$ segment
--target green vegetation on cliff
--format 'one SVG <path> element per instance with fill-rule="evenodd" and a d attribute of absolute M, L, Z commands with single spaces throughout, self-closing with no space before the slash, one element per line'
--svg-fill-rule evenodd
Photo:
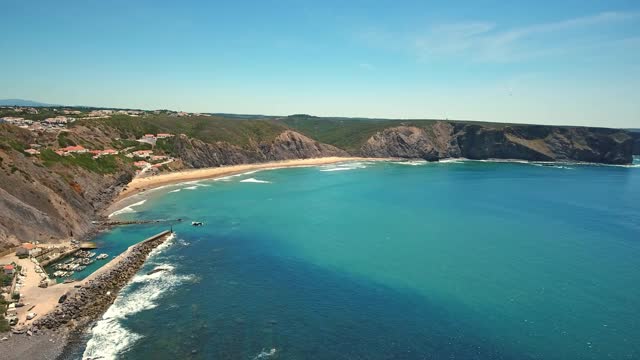
<path fill-rule="evenodd" d="M 76 121 L 73 126 L 102 127 L 109 127 L 118 131 L 122 138 L 138 138 L 148 133 L 155 134 L 160 133 L 183 134 L 210 143 L 222 141 L 241 146 L 247 145 L 253 142 L 258 143 L 272 140 L 287 128 L 283 125 L 273 121 L 257 120 L 241 120 L 211 116 L 201 116 L 177 117 L 164 114 L 148 115 L 141 117 L 132 117 L 124 115 L 114 116 L 107 119 L 83 119 Z"/>
<path fill-rule="evenodd" d="M 110 174 L 114 173 L 120 169 L 120 164 L 128 164 L 132 162 L 132 160 L 123 156 L 105 156 L 93 159 L 91 154 L 76 154 L 68 156 L 61 156 L 49 149 L 45 149 L 41 151 L 40 157 L 46 167 L 53 167 L 58 164 L 64 166 L 73 167 L 77 166 L 98 174 Z"/>
<path fill-rule="evenodd" d="M 5 319 L 4 315 L 6 311 L 8 303 L 6 301 L 1 295 L 0 298 L 0 333 L 9 331 L 10 329 L 9 322 Z M 7 286 L 11 284 L 12 278 L 9 276 L 0 273 L 0 285 Z"/>
<path fill-rule="evenodd" d="M 391 126 L 401 125 L 401 121 L 387 120 L 359 119 L 341 118 L 322 118 L 305 115 L 295 115 L 284 118 L 278 120 L 292 129 L 300 132 L 309 137 L 321 142 L 326 143 L 351 152 L 358 150 L 366 140 L 377 132 Z"/>

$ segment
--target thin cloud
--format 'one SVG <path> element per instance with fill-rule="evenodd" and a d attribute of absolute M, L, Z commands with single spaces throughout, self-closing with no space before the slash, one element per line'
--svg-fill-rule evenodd
<path fill-rule="evenodd" d="M 411 35 L 369 30 L 366 34 L 367 43 L 392 49 L 404 43 L 404 49 L 424 60 L 457 56 L 463 56 L 474 61 L 489 62 L 509 62 L 562 54 L 573 49 L 593 48 L 613 43 L 624 43 L 624 38 L 603 37 L 599 30 L 640 20 L 640 12 L 618 12 L 610 11 L 582 17 L 507 29 L 501 29 L 495 22 L 475 21 L 439 24 L 431 26 L 427 31 Z"/>
<path fill-rule="evenodd" d="M 548 47 L 542 46 L 528 52 L 524 52 L 532 55 L 537 53 L 542 54 L 555 52 L 562 49 L 554 48 L 554 42 L 567 43 L 571 43 L 584 40 L 576 39 L 575 36 L 565 36 L 570 31 L 594 27 L 599 27 L 613 25 L 630 20 L 638 19 L 639 13 L 609 12 L 605 12 L 595 15 L 565 20 L 557 22 L 537 24 L 530 26 L 512 29 L 497 33 L 487 34 L 477 37 L 477 44 L 480 57 L 485 60 L 510 60 L 519 58 L 518 54 L 521 50 L 519 46 L 528 44 L 522 44 L 520 43 L 551 35 L 558 37 L 555 39 L 549 39 Z"/>

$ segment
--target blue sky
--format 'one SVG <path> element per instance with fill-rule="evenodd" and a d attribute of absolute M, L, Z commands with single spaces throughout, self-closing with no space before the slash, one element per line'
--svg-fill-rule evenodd
<path fill-rule="evenodd" d="M 53 103 L 209 112 L 255 113 L 280 115 L 307 113 L 322 116 L 358 116 L 404 118 L 439 118 L 640 128 L 640 1 L 572 1 L 500 1 L 312 1 L 120 1 L 71 0 L 61 1 L 0 0 L 3 15 L 0 43 L 0 98 L 23 98 Z"/>

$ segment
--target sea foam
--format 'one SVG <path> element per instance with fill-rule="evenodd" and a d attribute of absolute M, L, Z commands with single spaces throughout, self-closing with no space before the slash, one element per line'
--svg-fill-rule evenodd
<path fill-rule="evenodd" d="M 415 166 L 419 166 L 428 164 L 429 163 L 425 160 L 410 160 L 406 161 L 394 161 L 391 163 L 395 164 L 404 165 Z"/>
<path fill-rule="evenodd" d="M 242 180 L 239 182 L 248 183 L 272 183 L 269 181 L 256 179 L 254 178 L 250 178 Z"/>
<path fill-rule="evenodd" d="M 320 171 L 324 172 L 343 171 L 344 171 L 367 168 L 367 165 L 372 163 L 366 162 L 348 162 L 350 163 L 345 163 L 341 164 L 333 165 L 322 166 L 320 170 Z"/>
<path fill-rule="evenodd" d="M 274 348 L 273 348 L 268 351 L 264 350 L 264 349 L 258 354 L 253 358 L 253 360 L 257 360 L 267 358 L 272 356 L 276 354 L 277 352 L 278 351 Z"/>
<path fill-rule="evenodd" d="M 192 275 L 178 275 L 174 273 L 175 267 L 167 263 L 157 264 L 156 269 L 161 268 L 167 270 L 150 274 L 141 274 L 135 275 L 118 296 L 113 304 L 91 330 L 91 335 L 83 355 L 83 359 L 118 359 L 137 341 L 143 337 L 139 334 L 132 332 L 123 326 L 123 321 L 128 317 L 142 311 L 152 309 L 158 306 L 157 300 L 185 282 L 195 280 Z M 149 258 L 154 257 L 172 244 L 176 234 L 172 234 L 165 242 L 149 254 Z"/>
<path fill-rule="evenodd" d="M 145 203 L 146 199 L 132 204 L 116 211 L 115 211 L 108 215 L 109 218 L 122 214 L 127 213 L 132 213 L 136 212 L 133 208 L 137 206 L 139 206 Z"/>
<path fill-rule="evenodd" d="M 226 176 L 213 179 L 215 181 L 229 181 L 234 178 L 237 177 L 241 177 L 241 176 L 253 174 L 262 170 L 263 169 L 258 169 L 260 170 L 254 170 L 237 174 L 231 175 Z"/>

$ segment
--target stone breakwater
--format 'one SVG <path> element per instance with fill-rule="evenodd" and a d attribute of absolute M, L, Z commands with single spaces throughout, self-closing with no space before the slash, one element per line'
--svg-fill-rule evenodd
<path fill-rule="evenodd" d="M 132 246 L 125 252 L 104 267 L 105 270 L 98 270 L 99 274 L 87 280 L 80 288 L 72 290 L 67 294 L 67 298 L 53 311 L 34 322 L 31 331 L 36 332 L 47 329 L 56 330 L 65 328 L 69 330 L 79 330 L 102 315 L 115 300 L 120 289 L 126 285 L 142 266 L 150 252 L 165 241 L 171 232 L 165 231 L 137 244 Z"/>

